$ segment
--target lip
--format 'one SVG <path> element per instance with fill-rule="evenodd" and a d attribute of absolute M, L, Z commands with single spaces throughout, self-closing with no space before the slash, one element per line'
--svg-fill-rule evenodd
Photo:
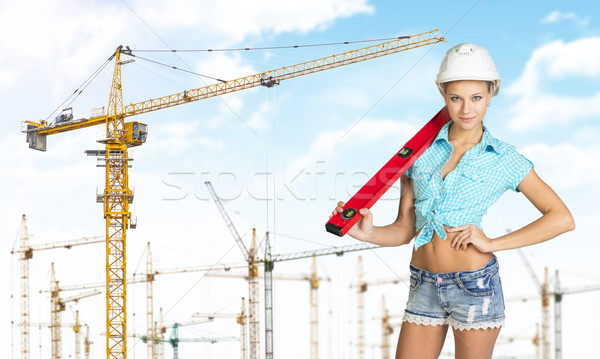
<path fill-rule="evenodd" d="M 459 117 L 460 120 L 463 121 L 467 122 L 471 121 L 476 117 Z"/>

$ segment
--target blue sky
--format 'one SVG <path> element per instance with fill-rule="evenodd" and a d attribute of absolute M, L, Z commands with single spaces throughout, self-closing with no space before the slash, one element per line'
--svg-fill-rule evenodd
<path fill-rule="evenodd" d="M 502 88 L 489 109 L 486 124 L 494 135 L 514 145 L 535 164 L 536 171 L 563 198 L 575 216 L 577 230 L 547 243 L 523 249 L 539 279 L 547 266 L 552 274 L 559 269 L 562 287 L 590 286 L 600 281 L 595 264 L 599 245 L 592 240 L 600 214 L 592 199 L 598 197 L 600 115 L 600 6 L 594 1 L 561 2 L 479 1 L 455 2 L 315 1 L 220 1 L 213 4 L 189 1 L 68 1 L 20 3 L 1 0 L 0 5 L 0 93 L 5 114 L 0 124 L 0 184 L 0 230 L 3 236 L 3 271 L 11 276 L 0 302 L 6 310 L 1 314 L 2 343 L 10 339 L 13 357 L 18 357 L 19 330 L 9 324 L 19 319 L 19 260 L 9 252 L 17 242 L 21 214 L 28 214 L 32 244 L 103 234 L 102 207 L 94 202 L 95 192 L 103 189 L 103 171 L 82 151 L 100 148 L 101 126 L 49 137 L 47 153 L 27 149 L 20 121 L 46 118 L 122 44 L 134 49 L 194 49 L 286 46 L 376 39 L 415 34 L 438 29 L 447 42 L 286 81 L 273 89 L 257 88 L 136 117 L 149 125 L 148 143 L 132 150 L 131 184 L 136 194 L 131 210 L 138 219 L 138 228 L 128 232 L 128 273 L 144 271 L 146 242 L 151 242 L 155 268 L 241 262 L 242 257 L 202 182 L 209 179 L 222 197 L 235 224 L 248 246 L 252 227 L 256 227 L 260 242 L 270 230 L 275 252 L 286 253 L 354 243 L 350 238 L 336 238 L 323 231 L 327 217 L 337 200 L 346 200 L 372 175 L 444 104 L 433 82 L 444 53 L 456 43 L 473 42 L 488 48 L 502 77 Z M 356 354 L 356 296 L 352 287 L 359 253 L 336 258 L 319 258 L 319 273 L 332 279 L 320 289 L 321 358 L 353 358 Z M 342 52 L 362 46 L 361 44 L 274 50 L 138 55 L 216 78 L 231 79 Z M 155 281 L 155 307 L 165 308 L 165 323 L 188 321 L 193 312 L 236 312 L 248 290 L 244 281 L 216 279 L 189 274 Z M 92 244 L 86 248 L 36 253 L 31 264 L 32 321 L 49 321 L 49 299 L 37 291 L 48 286 L 50 262 L 54 262 L 61 284 L 103 281 L 104 249 Z M 308 283 L 275 283 L 275 350 L 278 357 L 301 358 L 308 357 Z M 123 69 L 124 103 L 136 102 L 202 86 L 212 81 L 138 60 Z M 563 303 L 563 357 L 591 358 L 599 314 L 586 309 L 599 298 L 599 291 L 565 296 Z M 535 348 L 530 342 L 541 316 L 538 302 L 507 302 L 508 318 L 502 336 L 517 340 L 497 347 L 497 357 L 534 358 Z M 508 192 L 484 218 L 485 232 L 493 237 L 537 219 L 537 211 L 520 195 Z M 386 278 L 405 275 L 410 255 L 410 247 L 362 252 L 367 278 Z M 104 296 L 95 296 L 68 307 L 62 321 L 70 322 L 76 308 L 94 336 L 93 358 L 104 357 Z M 516 251 L 498 253 L 507 297 L 535 294 L 535 289 Z M 72 105 L 76 117 L 88 117 L 91 108 L 107 106 L 112 71 L 112 62 Z M 403 283 L 393 286 L 372 286 L 366 296 L 367 318 L 379 317 L 382 294 L 393 314 L 403 312 L 407 288 Z M 129 332 L 145 332 L 145 288 L 131 284 L 129 291 Z M 181 353 L 237 358 L 238 349 L 224 345 L 182 344 Z M 376 225 L 395 219 L 398 190 L 396 186 L 373 207 Z M 186 336 L 238 335 L 238 328 L 231 322 L 181 329 Z M 48 356 L 50 339 L 47 329 L 32 331 L 32 356 Z M 280 273 L 309 272 L 310 260 L 276 264 Z M 367 343 L 380 343 L 379 324 L 367 319 Z M 72 332 L 64 329 L 63 357 L 73 353 Z M 130 340 L 130 356 L 145 356 L 145 344 Z M 371 346 L 367 354 L 378 358 L 381 349 Z"/>

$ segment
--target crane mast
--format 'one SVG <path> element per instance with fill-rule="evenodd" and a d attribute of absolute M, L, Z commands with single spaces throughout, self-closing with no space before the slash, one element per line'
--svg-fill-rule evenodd
<path fill-rule="evenodd" d="M 394 331 L 393 327 L 390 323 L 390 316 L 389 311 L 386 306 L 385 300 L 385 296 L 382 296 L 382 316 L 381 320 L 382 328 L 382 343 L 381 347 L 382 353 L 382 359 L 390 359 L 390 348 L 389 337 Z"/>
<path fill-rule="evenodd" d="M 316 256 L 312 256 L 312 264 L 310 282 L 310 343 L 311 347 L 310 352 L 310 359 L 318 359 L 319 355 L 318 329 L 319 325 L 319 312 L 318 289 L 320 285 L 320 279 L 317 274 Z"/>
<path fill-rule="evenodd" d="M 247 328 L 246 330 L 247 323 L 247 319 L 245 303 L 245 299 L 242 297 L 241 311 L 239 316 L 236 318 L 236 322 L 240 325 L 240 330 L 241 352 L 241 359 L 247 359 L 248 355 L 247 354 L 247 344 L 246 346 L 247 338 Z"/>
<path fill-rule="evenodd" d="M 86 326 L 86 335 L 84 341 L 84 355 L 85 359 L 90 359 L 90 348 L 92 343 L 89 338 L 89 326 Z"/>
<path fill-rule="evenodd" d="M 29 237 L 25 214 L 23 213 L 21 225 L 21 237 L 20 246 L 22 251 L 20 260 L 21 274 L 21 349 L 21 359 L 30 359 L 30 345 L 29 338 L 30 324 L 29 307 L 30 309 L 29 300 L 29 261 L 32 257 L 33 253 L 29 248 Z"/>
<path fill-rule="evenodd" d="M 73 330 L 75 334 L 75 359 L 81 359 L 81 335 L 80 331 L 81 327 L 79 320 L 79 313 L 80 312 L 76 311 L 75 323 L 73 326 Z"/>
<path fill-rule="evenodd" d="M 364 280 L 364 270 L 362 262 L 362 257 L 360 256 L 358 257 L 357 280 L 357 337 L 358 359 L 364 359 L 364 351 L 365 343 L 364 339 L 365 335 L 364 318 L 364 294 L 367 290 L 367 284 Z"/>
<path fill-rule="evenodd" d="M 273 353 L 273 295 L 273 275 L 274 263 L 271 254 L 271 248 L 269 238 L 269 232 L 266 232 L 266 237 L 264 266 L 265 288 L 265 359 L 272 359 L 274 354 Z"/>
<path fill-rule="evenodd" d="M 153 285 L 154 275 L 152 269 L 152 261 L 150 241 L 147 244 L 146 277 L 146 293 L 147 315 L 147 336 L 150 340 L 147 341 L 147 359 L 153 359 L 154 355 L 155 341 L 154 343 L 155 334 L 153 330 L 154 323 L 153 316 Z"/>
<path fill-rule="evenodd" d="M 127 153 L 127 146 L 124 140 L 123 125 L 123 112 L 121 70 L 121 62 L 120 58 L 122 46 L 115 51 L 115 65 L 107 114 L 108 118 L 106 122 L 105 173 L 105 187 L 103 196 L 104 214 L 106 229 L 106 307 L 107 359 L 126 359 L 127 338 L 126 333 L 127 328 L 126 293 L 126 231 L 130 215 L 129 204 L 133 197 L 128 183 L 129 179 L 128 172 L 130 158 Z"/>

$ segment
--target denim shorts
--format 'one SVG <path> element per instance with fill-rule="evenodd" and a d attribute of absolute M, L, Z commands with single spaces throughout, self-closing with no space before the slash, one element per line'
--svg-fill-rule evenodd
<path fill-rule="evenodd" d="M 476 270 L 445 273 L 432 273 L 410 265 L 410 291 L 403 322 L 434 326 L 439 325 L 449 325 L 456 329 L 463 330 L 497 328 L 503 325 L 505 317 L 505 308 L 498 263 L 494 255 L 485 266 Z"/>

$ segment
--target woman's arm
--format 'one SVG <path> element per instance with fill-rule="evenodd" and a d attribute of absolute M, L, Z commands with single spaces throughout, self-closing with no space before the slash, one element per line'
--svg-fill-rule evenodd
<path fill-rule="evenodd" d="M 451 246 L 457 249 L 465 249 L 470 242 L 483 252 L 492 252 L 523 247 L 546 241 L 575 228 L 575 224 L 572 215 L 566 206 L 556 193 L 532 170 L 520 183 L 518 188 L 526 197 L 541 213 L 541 217 L 520 229 L 502 236 L 495 239 L 489 239 L 475 226 L 461 226 L 447 230 L 450 232 L 462 232 L 453 239 Z"/>
<path fill-rule="evenodd" d="M 350 236 L 358 240 L 384 246 L 397 246 L 409 243 L 415 235 L 415 213 L 414 204 L 415 200 L 412 180 L 403 175 L 401 178 L 401 194 L 397 219 L 391 224 L 384 226 L 373 226 L 373 218 L 372 214 L 368 208 L 358 210 L 362 217 L 348 232 Z M 332 216 L 343 211 L 344 202 L 339 202 Z"/>

